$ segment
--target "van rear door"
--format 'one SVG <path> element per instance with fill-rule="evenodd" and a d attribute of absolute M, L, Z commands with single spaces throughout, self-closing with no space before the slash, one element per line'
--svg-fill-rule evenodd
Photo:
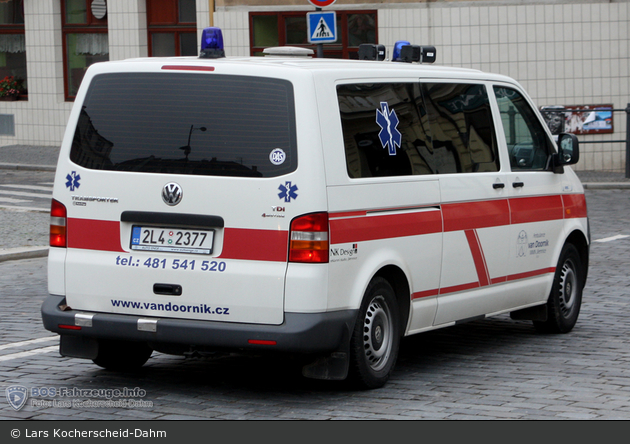
<path fill-rule="evenodd" d="M 293 193 L 297 156 L 293 85 L 288 81 L 271 78 L 218 74 L 203 68 L 190 72 L 162 68 L 161 72 L 105 72 L 92 77 L 79 113 L 73 113 L 76 123 L 68 159 L 60 161 L 54 197 L 67 207 L 68 246 L 66 260 L 66 299 L 72 309 L 151 316 L 235 322 L 281 324 L 284 316 L 284 280 L 287 264 L 289 219 L 265 217 L 270 202 L 289 202 Z"/>

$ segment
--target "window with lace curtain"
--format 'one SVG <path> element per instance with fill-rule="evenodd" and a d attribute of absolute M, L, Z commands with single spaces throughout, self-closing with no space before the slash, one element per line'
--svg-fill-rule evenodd
<path fill-rule="evenodd" d="M 23 0 L 0 0 L 0 80 L 6 77 L 14 77 L 20 86 L 20 97 L 25 98 L 27 91 L 27 75 L 24 19 L 23 4 Z"/>
<path fill-rule="evenodd" d="M 86 70 L 93 63 L 109 60 L 109 52 L 107 28 L 107 10 L 105 0 L 61 0 L 62 14 L 62 26 L 64 57 L 64 63 L 65 95 L 67 100 L 74 100 Z"/>

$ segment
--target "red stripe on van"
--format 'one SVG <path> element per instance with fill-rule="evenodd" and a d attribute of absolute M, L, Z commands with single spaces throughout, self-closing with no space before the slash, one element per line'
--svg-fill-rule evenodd
<path fill-rule="evenodd" d="M 587 208 L 585 196 L 584 194 L 569 194 L 567 195 L 563 195 L 562 197 L 564 208 L 564 218 L 583 218 L 587 217 Z"/>
<path fill-rule="evenodd" d="M 450 204 L 443 205 L 444 221 L 444 231 L 448 232 L 508 225 L 510 224 L 508 199 L 493 200 Z"/>
<path fill-rule="evenodd" d="M 68 235 L 68 248 L 85 249 L 118 252 L 124 252 L 120 242 L 120 221 L 94 220 L 90 219 L 68 218 L 67 223 L 68 227 L 67 231 Z"/>
<path fill-rule="evenodd" d="M 330 226 L 331 244 L 366 241 L 436 233 L 440 233 L 442 229 L 441 213 L 436 210 L 392 215 L 383 215 L 330 220 Z"/>
<path fill-rule="evenodd" d="M 510 204 L 512 219 L 512 224 L 516 224 L 554 220 L 560 220 L 564 218 L 563 214 L 564 212 L 562 197 L 559 195 L 551 196 L 529 197 L 515 198 L 510 198 Z"/>
<path fill-rule="evenodd" d="M 506 280 L 511 281 L 518 280 L 541 275 L 549 273 L 555 273 L 556 268 L 554 267 L 547 268 L 521 273 L 516 274 L 508 276 Z"/>
<path fill-rule="evenodd" d="M 489 285 L 491 281 L 483 250 L 479 239 L 476 230 L 466 230 L 465 234 L 469 244 L 479 281 L 480 286 L 485 286 Z"/>
<path fill-rule="evenodd" d="M 251 260 L 268 261 L 275 261 L 286 262 L 288 259 L 288 231 L 229 228 L 225 227 L 223 235 L 224 235 L 222 254 L 218 258 L 227 259 Z"/>
<path fill-rule="evenodd" d="M 438 289 L 431 289 L 433 290 L 428 290 L 424 291 L 416 292 L 411 295 L 411 299 L 413 300 L 427 297 L 436 296 L 440 293 Z"/>

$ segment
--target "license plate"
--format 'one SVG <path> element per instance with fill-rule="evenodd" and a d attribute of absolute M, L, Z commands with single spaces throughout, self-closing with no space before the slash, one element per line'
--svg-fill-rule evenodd
<path fill-rule="evenodd" d="M 181 253 L 204 254 L 208 255 L 212 253 L 214 230 L 205 230 L 183 229 L 166 228 L 133 226 L 131 237 L 131 250 L 137 250 L 167 252 Z"/>

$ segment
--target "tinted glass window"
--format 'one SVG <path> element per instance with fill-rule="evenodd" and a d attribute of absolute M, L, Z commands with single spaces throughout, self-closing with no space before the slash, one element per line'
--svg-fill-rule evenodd
<path fill-rule="evenodd" d="M 545 170 L 547 166 L 549 155 L 552 151 L 552 145 L 541 123 L 534 112 L 525 99 L 518 91 L 508 88 L 495 86 L 494 89 L 501 115 L 512 170 Z"/>
<path fill-rule="evenodd" d="M 467 84 L 438 84 L 401 83 L 397 84 L 358 84 L 338 86 L 338 92 L 348 173 L 351 178 L 366 177 L 499 171 L 497 148 L 488 97 L 484 86 Z"/>
<path fill-rule="evenodd" d="M 434 161 L 433 166 L 434 171 L 440 173 L 485 172 L 494 172 L 499 170 L 499 163 L 496 140 L 488 96 L 486 89 L 483 85 L 438 83 L 439 84 L 423 84 L 423 95 L 429 116 Z"/>
<path fill-rule="evenodd" d="M 408 83 L 397 84 L 358 84 L 338 86 L 338 93 L 348 173 L 351 178 L 421 174 L 433 173 L 417 150 L 427 146 L 428 140 L 427 130 L 428 124 L 418 84 Z"/>
<path fill-rule="evenodd" d="M 109 170 L 180 174 L 273 177 L 294 171 L 297 165 L 293 91 L 289 81 L 239 76 L 229 76 L 164 72 L 166 73 L 139 73 L 105 74 L 94 77 L 84 102 L 72 145 L 71 161 L 88 168 Z"/>

